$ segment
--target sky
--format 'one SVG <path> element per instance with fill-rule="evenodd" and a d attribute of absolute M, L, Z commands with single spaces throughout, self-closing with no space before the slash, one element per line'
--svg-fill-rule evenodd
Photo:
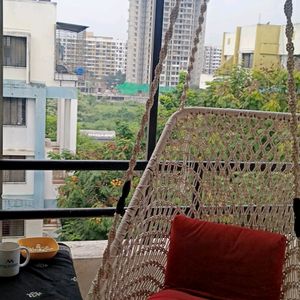
<path fill-rule="evenodd" d="M 221 46 L 222 40 L 223 32 L 233 32 L 237 26 L 252 25 L 259 22 L 263 24 L 269 22 L 272 24 L 285 24 L 285 18 L 283 10 L 284 0 L 210 0 L 208 4 L 207 22 L 206 29 L 205 44 L 210 45 Z M 93 31 L 96 35 L 109 36 L 126 40 L 127 38 L 127 27 L 129 0 L 56 0 L 57 4 L 57 9 L 58 21 L 90 26 L 88 30 Z M 300 0 L 294 0 L 294 13 L 293 21 L 300 24 Z"/>

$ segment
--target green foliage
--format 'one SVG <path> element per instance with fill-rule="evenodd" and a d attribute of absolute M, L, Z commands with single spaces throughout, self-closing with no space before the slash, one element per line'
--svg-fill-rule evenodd
<path fill-rule="evenodd" d="M 180 102 L 180 98 L 182 93 L 185 80 L 186 74 L 185 72 L 180 72 L 179 77 L 179 82 L 175 89 L 170 91 L 161 93 L 159 100 L 160 102 L 157 128 L 158 136 L 160 135 L 169 117 L 178 109 Z M 188 90 L 187 95 L 186 106 L 203 106 L 202 96 L 202 91 L 198 89 L 192 88 Z"/>
<path fill-rule="evenodd" d="M 59 188 L 59 192 L 57 202 L 58 207 L 63 208 L 111 207 L 116 205 L 118 197 L 121 192 L 121 187 L 122 181 L 120 180 L 122 173 L 118 171 L 76 171 L 70 173 L 65 179 L 65 183 Z M 62 220 L 62 228 L 60 234 L 60 240 L 82 240 L 103 239 L 107 239 L 107 234 L 111 221 L 103 218 L 98 218 L 96 219 L 72 219 Z"/>
<path fill-rule="evenodd" d="M 115 206 L 118 198 L 121 193 L 122 179 L 123 173 L 118 171 L 75 171 L 68 174 L 63 185 L 59 188 L 59 192 L 57 201 L 58 207 L 64 208 L 95 207 L 104 207 Z M 118 121 L 115 128 L 117 137 L 114 141 L 106 142 L 98 142 L 84 135 L 78 134 L 77 141 L 77 151 L 76 156 L 69 151 L 65 150 L 60 153 L 48 153 L 51 159 L 107 160 L 122 160 L 129 159 L 132 152 L 135 136 L 134 132 L 130 128 L 129 124 Z M 68 220 L 62 220 L 62 228 L 60 235 L 60 240 L 78 240 L 101 239 L 106 239 L 109 226 L 110 226 L 110 220 L 99 218 L 96 219 Z M 83 101 L 90 102 L 88 105 L 95 103 L 93 97 L 88 97 Z"/>
<path fill-rule="evenodd" d="M 107 234 L 112 223 L 112 219 L 104 218 L 95 218 L 91 219 L 73 219 L 63 222 L 63 228 L 60 233 L 59 239 L 65 241 L 71 241 L 94 240 L 104 240 L 108 239 Z"/>
<path fill-rule="evenodd" d="M 57 131 L 57 113 L 56 102 L 53 100 L 47 100 L 46 109 L 46 138 L 48 138 L 52 141 L 56 141 L 57 137 L 56 133 Z"/>
<path fill-rule="evenodd" d="M 65 179 L 65 184 L 60 187 L 59 191 L 58 206 L 63 208 L 70 207 L 82 208 L 84 207 L 107 206 L 111 206 L 115 204 L 120 191 L 119 186 L 115 186 L 112 182 L 113 179 L 118 179 L 121 173 L 117 171 L 107 172 L 109 171 L 76 171 L 70 176 Z"/>
<path fill-rule="evenodd" d="M 287 71 L 283 69 L 277 68 L 258 70 L 252 70 L 240 67 L 241 66 L 235 66 L 225 74 L 221 74 L 208 84 L 208 88 L 202 93 L 202 102 L 204 106 L 227 108 L 274 111 L 279 111 L 284 112 L 288 110 L 287 99 Z M 295 72 L 296 85 L 297 85 L 299 91 L 300 81 L 300 72 Z"/>
<path fill-rule="evenodd" d="M 78 127 L 81 129 L 106 130 L 116 130 L 117 123 L 129 123 L 130 129 L 134 132 L 136 132 L 139 126 L 139 121 L 144 111 L 144 106 L 143 104 L 131 101 L 121 102 L 103 102 L 97 101 L 95 97 L 90 95 L 81 95 L 80 93 L 78 103 Z"/>
<path fill-rule="evenodd" d="M 203 106 L 246 109 L 276 111 L 287 111 L 287 89 L 286 84 L 287 72 L 281 69 L 259 70 L 251 70 L 236 66 L 225 74 L 220 74 L 209 84 L 207 90 L 189 89 L 187 93 L 187 106 Z M 144 110 L 143 105 L 133 102 L 112 103 L 106 102 L 97 102 L 95 97 L 80 95 L 79 100 L 78 116 L 79 128 L 102 130 L 116 130 L 116 139 L 110 142 L 100 143 L 93 140 L 86 136 L 78 135 L 77 142 L 77 152 L 76 156 L 64 150 L 61 154 L 50 154 L 51 159 L 66 159 L 121 160 L 130 158 L 142 114 Z M 59 207 L 101 207 L 114 206 L 120 193 L 122 172 L 76 171 L 69 174 L 59 192 L 58 203 Z M 63 228 L 61 234 L 61 239 L 75 240 L 98 239 L 107 238 L 107 231 L 110 224 L 110 220 L 96 218 L 88 220 L 67 220 L 63 222 Z M 178 108 L 186 74 L 181 72 L 179 83 L 175 89 L 160 94 L 160 100 L 158 120 L 158 134 L 160 134 L 167 120 Z M 218 144 L 218 136 L 211 136 L 208 144 L 222 150 L 223 145 Z M 300 92 L 300 72 L 295 73 L 297 88 Z M 289 145 L 282 145 L 283 159 Z M 135 179 L 132 190 L 139 180 Z M 139 158 L 144 158 L 142 153 Z"/>
<path fill-rule="evenodd" d="M 125 81 L 126 75 L 120 71 L 119 71 L 115 74 L 111 74 L 106 76 L 105 75 L 103 79 L 105 83 L 108 88 L 113 88 L 117 85 L 119 84 L 123 84 Z"/>

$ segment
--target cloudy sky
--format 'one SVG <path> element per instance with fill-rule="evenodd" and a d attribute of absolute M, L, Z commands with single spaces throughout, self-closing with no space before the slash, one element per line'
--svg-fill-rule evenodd
<path fill-rule="evenodd" d="M 272 24 L 285 24 L 285 19 L 283 11 L 284 0 L 214 0 L 210 0 L 208 8 L 206 35 L 206 44 L 217 45 L 221 45 L 223 32 L 227 32 L 234 31 L 235 27 L 241 25 L 251 25 L 259 22 L 264 23 L 270 22 Z M 128 0 L 56 0 L 57 4 L 58 20 L 62 22 L 67 22 L 89 26 L 91 31 L 98 35 L 111 36 L 125 40 L 127 37 Z M 294 0 L 294 22 L 300 23 L 300 0 Z"/>

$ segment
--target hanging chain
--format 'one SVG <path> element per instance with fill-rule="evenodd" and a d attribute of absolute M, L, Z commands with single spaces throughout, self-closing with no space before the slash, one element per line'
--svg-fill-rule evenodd
<path fill-rule="evenodd" d="M 129 162 L 129 166 L 126 172 L 125 177 L 125 182 L 124 187 L 127 182 L 127 189 L 130 188 L 130 182 L 133 176 L 133 172 L 136 165 L 137 156 L 140 151 L 141 147 L 141 143 L 144 136 L 144 132 L 147 124 L 150 112 L 154 102 L 154 97 L 158 89 L 160 76 L 161 75 L 164 61 L 167 55 L 169 44 L 171 40 L 173 35 L 174 27 L 176 21 L 178 17 L 181 0 L 176 0 L 175 6 L 173 8 L 170 15 L 170 21 L 169 26 L 165 34 L 164 39 L 164 44 L 160 52 L 159 61 L 155 69 L 154 74 L 154 78 L 151 84 L 150 90 L 149 97 L 146 103 L 146 107 L 145 111 L 141 120 L 139 131 L 138 131 L 135 144 L 131 158 Z M 112 268 L 110 260 L 111 255 L 110 250 L 111 250 L 111 246 L 115 238 L 116 229 L 119 222 L 120 216 L 117 212 L 114 216 L 113 223 L 109 232 L 108 239 L 108 244 L 104 252 L 102 265 L 99 269 L 95 279 L 92 286 L 92 290 L 88 293 L 93 295 L 95 299 L 100 299 L 100 291 L 101 287 L 100 284 L 101 280 L 109 278 L 107 277 L 112 273 Z"/>
<path fill-rule="evenodd" d="M 291 20 L 293 12 L 293 4 L 292 0 L 286 0 L 284 7 L 284 11 L 287 19 L 286 32 L 287 42 L 286 49 L 288 53 L 287 69 L 288 71 L 288 101 L 289 107 L 292 117 L 290 126 L 293 142 L 293 159 L 294 167 L 293 165 L 294 181 L 294 189 L 295 197 L 299 197 L 299 146 L 297 136 L 298 126 L 297 121 L 297 117 L 296 88 L 294 76 L 294 48 L 293 39 L 294 29 L 293 24 Z"/>
<path fill-rule="evenodd" d="M 141 143 L 144 136 L 145 129 L 148 122 L 149 114 L 154 102 L 154 97 L 158 89 L 160 76 L 162 72 L 163 64 L 168 52 L 169 44 L 173 35 L 174 26 L 178 16 L 181 0 L 176 0 L 176 3 L 171 12 L 170 16 L 170 20 L 169 27 L 165 34 L 164 39 L 164 44 L 160 52 L 159 61 L 155 69 L 154 78 L 151 84 L 149 97 L 146 103 L 146 107 L 145 112 L 141 120 L 140 126 L 139 130 L 137 134 L 136 141 L 131 158 L 129 162 L 129 166 L 126 172 L 125 177 L 125 181 L 131 180 L 133 176 L 133 171 L 136 165 L 137 156 L 140 151 L 141 147 Z"/>
<path fill-rule="evenodd" d="M 179 108 L 182 109 L 184 108 L 187 98 L 187 91 L 188 91 L 191 79 L 191 73 L 194 67 L 195 57 L 196 54 L 198 50 L 198 46 L 200 39 L 199 37 L 201 32 L 203 31 L 203 24 L 205 19 L 205 15 L 207 8 L 207 4 L 208 0 L 203 0 L 200 13 L 198 20 L 198 26 L 195 33 L 195 37 L 193 42 L 193 46 L 189 59 L 189 63 L 187 73 L 185 77 L 185 81 L 183 89 L 180 100 L 180 104 Z"/>

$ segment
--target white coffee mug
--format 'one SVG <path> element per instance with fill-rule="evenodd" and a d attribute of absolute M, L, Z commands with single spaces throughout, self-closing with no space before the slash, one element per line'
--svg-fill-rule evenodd
<path fill-rule="evenodd" d="M 26 247 L 20 246 L 16 243 L 12 242 L 3 242 L 5 243 L 0 243 L 0 277 L 9 277 L 17 275 L 19 272 L 19 268 L 27 265 L 30 259 L 30 255 L 29 251 Z M 26 259 L 24 263 L 20 264 L 20 252 L 21 250 L 25 250 L 27 254 Z"/>

